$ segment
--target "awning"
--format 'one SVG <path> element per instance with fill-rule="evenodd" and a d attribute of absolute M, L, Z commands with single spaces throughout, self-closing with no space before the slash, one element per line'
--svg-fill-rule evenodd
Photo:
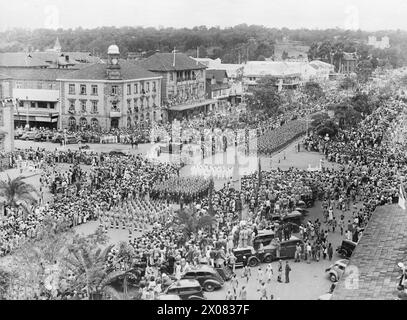
<path fill-rule="evenodd" d="M 213 99 L 207 99 L 205 100 L 200 101 L 184 104 L 185 105 L 180 105 L 169 107 L 168 111 L 182 111 L 190 109 L 193 109 L 202 106 L 212 104 L 217 102 L 217 100 Z"/>

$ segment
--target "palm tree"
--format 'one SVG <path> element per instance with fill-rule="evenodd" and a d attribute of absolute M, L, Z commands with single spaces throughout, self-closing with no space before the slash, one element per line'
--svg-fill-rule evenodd
<path fill-rule="evenodd" d="M 181 228 L 185 237 L 188 239 L 191 238 L 192 235 L 197 234 L 198 230 L 207 227 L 213 228 L 212 227 L 216 219 L 214 216 L 207 214 L 201 217 L 197 217 L 196 211 L 189 208 L 177 211 L 177 216 L 175 220 L 175 224 Z"/>
<path fill-rule="evenodd" d="M 25 212 L 29 212 L 28 207 L 31 203 L 36 203 L 37 201 L 33 194 L 40 195 L 34 186 L 24 181 L 25 177 L 22 176 L 12 179 L 8 176 L 8 181 L 0 181 L 0 197 L 5 198 L 5 204 L 10 207 L 18 207 L 20 204 L 25 211 Z"/>
<path fill-rule="evenodd" d="M 112 244 L 104 249 L 98 248 L 95 249 L 89 246 L 83 244 L 78 247 L 73 247 L 69 249 L 69 253 L 65 260 L 65 264 L 68 270 L 72 271 L 75 276 L 75 283 L 79 285 L 85 285 L 89 299 L 91 299 L 96 294 L 101 294 L 103 290 L 110 282 L 115 273 L 106 271 L 106 263 L 108 254 L 114 246 Z"/>

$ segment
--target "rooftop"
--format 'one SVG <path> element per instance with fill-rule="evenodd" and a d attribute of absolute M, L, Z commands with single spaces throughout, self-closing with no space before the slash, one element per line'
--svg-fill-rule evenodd
<path fill-rule="evenodd" d="M 43 68 L 26 68 L 18 67 L 20 68 L 15 67 L 11 68 L 0 67 L 0 73 L 14 80 L 25 80 L 52 81 L 56 81 L 60 77 L 73 71 L 71 69 L 65 69 Z"/>
<path fill-rule="evenodd" d="M 92 64 L 81 69 L 80 70 L 72 71 L 60 77 L 60 79 L 90 80 L 108 80 L 107 74 L 106 69 L 107 71 L 108 66 L 107 64 L 95 63 L 97 64 Z M 158 77 L 155 74 L 145 69 L 135 62 L 131 62 L 123 60 L 120 60 L 120 64 L 121 68 L 120 70 L 123 80 L 153 78 Z"/>
<path fill-rule="evenodd" d="M 48 64 L 42 60 L 35 57 L 34 57 L 28 53 L 24 53 L 13 52 L 9 53 L 0 53 L 0 67 L 18 67 L 35 68 L 48 67 Z"/>
<path fill-rule="evenodd" d="M 334 300 L 392 300 L 397 297 L 397 288 L 399 272 L 398 262 L 407 262 L 407 212 L 403 210 L 397 205 L 378 207 L 373 214 L 354 252 L 346 269 L 345 274 L 350 271 L 357 271 L 358 279 L 356 288 L 347 288 L 346 284 L 349 284 L 349 278 L 342 276 L 337 285 L 332 298 Z"/>
<path fill-rule="evenodd" d="M 228 77 L 226 70 L 221 70 L 211 69 L 206 71 L 206 78 L 207 80 L 216 79 L 217 84 L 218 83 L 222 83 L 225 78 L 229 78 Z"/>
<path fill-rule="evenodd" d="M 198 62 L 193 59 L 182 53 L 155 53 L 155 54 L 143 60 L 138 62 L 147 69 L 151 71 L 157 71 L 161 72 L 174 71 L 190 70 L 205 69 L 206 66 Z M 174 55 L 175 57 L 175 66 L 174 63 Z"/>

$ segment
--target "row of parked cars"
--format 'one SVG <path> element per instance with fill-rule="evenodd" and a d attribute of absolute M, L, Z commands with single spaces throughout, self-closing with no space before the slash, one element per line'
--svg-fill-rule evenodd
<path fill-rule="evenodd" d="M 14 138 L 16 139 L 30 141 L 43 142 L 48 141 L 54 143 L 60 143 L 64 140 L 65 136 L 62 132 L 56 131 L 49 131 L 51 130 L 41 131 L 36 130 L 34 131 L 27 131 L 17 129 L 14 134 Z M 67 144 L 75 144 L 80 142 L 83 143 L 100 143 L 100 137 L 96 135 L 82 134 L 84 135 L 76 134 L 67 134 L 65 140 Z"/>

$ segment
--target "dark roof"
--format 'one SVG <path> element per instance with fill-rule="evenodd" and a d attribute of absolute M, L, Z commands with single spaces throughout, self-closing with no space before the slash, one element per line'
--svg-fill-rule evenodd
<path fill-rule="evenodd" d="M 341 277 L 334 291 L 332 300 L 367 300 L 388 299 L 392 300 L 397 297 L 397 290 L 399 271 L 398 262 L 407 262 L 407 211 L 402 210 L 398 205 L 378 207 L 373 214 L 358 244 L 351 257 L 349 264 L 345 270 L 345 274 L 351 271 L 358 271 L 358 288 L 347 288 L 346 276 Z"/>
<path fill-rule="evenodd" d="M 68 56 L 70 64 L 89 63 L 98 63 L 101 61 L 100 58 L 94 56 L 89 52 L 33 52 L 29 54 L 34 58 L 38 59 L 44 62 L 56 63 L 59 60 L 64 63 L 65 61 L 65 57 Z"/>
<path fill-rule="evenodd" d="M 155 54 L 143 60 L 138 61 L 139 64 L 143 66 L 147 69 L 151 71 L 160 71 L 158 72 L 175 71 L 190 70 L 205 69 L 206 66 L 198 62 L 186 55 L 182 53 L 175 53 L 175 66 L 173 65 L 174 59 L 174 53 L 155 53 Z"/>
<path fill-rule="evenodd" d="M 42 60 L 34 57 L 27 53 L 16 53 L 12 52 L 14 53 L 0 53 L 0 66 L 5 67 L 46 67 L 49 65 L 46 63 Z"/>
<path fill-rule="evenodd" d="M 223 70 L 211 69 L 206 71 L 206 79 L 209 80 L 210 80 L 214 78 L 216 79 L 216 82 L 218 82 L 222 83 L 225 78 L 229 78 L 228 77 L 226 70 Z"/>
<path fill-rule="evenodd" d="M 66 74 L 67 74 L 73 71 L 68 69 L 40 68 L 8 68 L 0 67 L 0 73 L 10 77 L 11 79 L 16 80 L 33 80 L 54 81 Z"/>
<path fill-rule="evenodd" d="M 71 79 L 94 80 L 108 80 L 106 70 L 108 66 L 107 64 L 96 63 L 98 64 L 92 64 L 83 68 L 79 70 L 74 71 L 59 78 L 62 79 Z M 134 62 L 124 61 L 126 60 L 120 60 L 121 72 L 123 80 L 149 78 L 157 77 L 157 75 L 143 68 L 139 65 Z"/>

